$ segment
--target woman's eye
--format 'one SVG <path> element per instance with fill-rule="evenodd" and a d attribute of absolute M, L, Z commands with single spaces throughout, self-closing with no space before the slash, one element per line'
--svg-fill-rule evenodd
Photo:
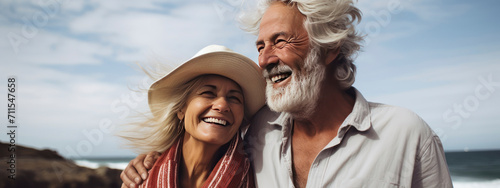
<path fill-rule="evenodd" d="M 202 91 L 200 95 L 207 96 L 215 96 L 215 94 L 213 92 L 209 91 L 204 91 L 203 93 Z"/>
<path fill-rule="evenodd" d="M 233 96 L 234 97 L 229 97 L 229 99 L 233 101 L 238 103 L 242 103 L 242 100 L 240 98 Z"/>

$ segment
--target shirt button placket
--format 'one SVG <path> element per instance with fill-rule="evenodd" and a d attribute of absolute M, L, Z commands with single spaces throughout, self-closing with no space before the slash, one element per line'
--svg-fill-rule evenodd
<path fill-rule="evenodd" d="M 308 177 L 308 186 L 306 187 L 318 187 L 321 185 L 321 181 L 322 177 L 323 177 L 321 172 L 322 172 L 319 160 L 322 152 L 320 152 L 315 160 L 311 166 L 310 172 L 309 174 L 313 177 Z"/>

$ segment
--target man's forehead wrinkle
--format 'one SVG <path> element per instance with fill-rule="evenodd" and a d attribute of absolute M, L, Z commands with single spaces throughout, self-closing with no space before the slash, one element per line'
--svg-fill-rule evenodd
<path fill-rule="evenodd" d="M 256 46 L 263 45 L 265 45 L 265 43 L 268 39 L 271 43 L 274 43 L 272 42 L 281 36 L 286 38 L 287 40 L 291 38 L 298 38 L 295 36 L 292 35 L 294 34 L 288 34 L 290 33 L 283 31 L 279 31 L 281 32 L 274 33 L 271 38 L 267 39 L 268 38 L 260 39 L 259 40 L 255 42 Z"/>
<path fill-rule="evenodd" d="M 291 34 L 288 34 L 288 33 L 284 31 L 279 31 L 281 32 L 278 32 L 272 35 L 271 39 L 275 39 L 281 36 L 287 37 Z"/>
<path fill-rule="evenodd" d="M 278 43 L 277 39 L 286 41 L 286 44 L 281 43 L 280 49 L 287 51 L 289 51 L 289 55 L 294 54 L 294 55 L 303 59 L 306 57 L 309 50 L 309 36 L 304 26 L 305 16 L 295 7 L 281 3 L 271 4 L 264 14 L 261 20 L 258 37 L 256 42 L 256 46 L 260 53 L 260 50 Z M 283 58 L 287 57 L 287 54 L 282 54 Z"/>

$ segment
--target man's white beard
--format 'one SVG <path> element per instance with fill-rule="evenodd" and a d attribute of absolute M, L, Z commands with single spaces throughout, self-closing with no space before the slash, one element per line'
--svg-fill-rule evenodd
<path fill-rule="evenodd" d="M 326 66 L 319 62 L 319 54 L 317 48 L 312 48 L 304 61 L 304 65 L 300 71 L 296 70 L 292 73 L 290 82 L 285 86 L 277 88 L 273 88 L 273 83 L 270 79 L 266 79 L 267 81 L 266 93 L 267 103 L 271 110 L 278 112 L 285 112 L 289 113 L 296 118 L 304 117 L 305 118 L 311 115 L 314 111 L 319 99 L 319 95 L 321 87 L 321 83 L 325 76 Z M 277 70 L 280 65 L 282 69 L 291 69 L 286 65 L 280 64 L 275 67 Z"/>

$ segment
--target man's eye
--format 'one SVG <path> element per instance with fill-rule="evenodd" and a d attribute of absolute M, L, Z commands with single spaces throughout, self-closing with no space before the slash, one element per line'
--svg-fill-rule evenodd
<path fill-rule="evenodd" d="M 282 48 L 289 42 L 283 39 L 279 39 L 275 42 L 275 46 L 278 48 Z"/>
<path fill-rule="evenodd" d="M 257 47 L 258 52 L 260 53 L 264 48 L 265 47 L 259 46 L 261 47 Z"/>

